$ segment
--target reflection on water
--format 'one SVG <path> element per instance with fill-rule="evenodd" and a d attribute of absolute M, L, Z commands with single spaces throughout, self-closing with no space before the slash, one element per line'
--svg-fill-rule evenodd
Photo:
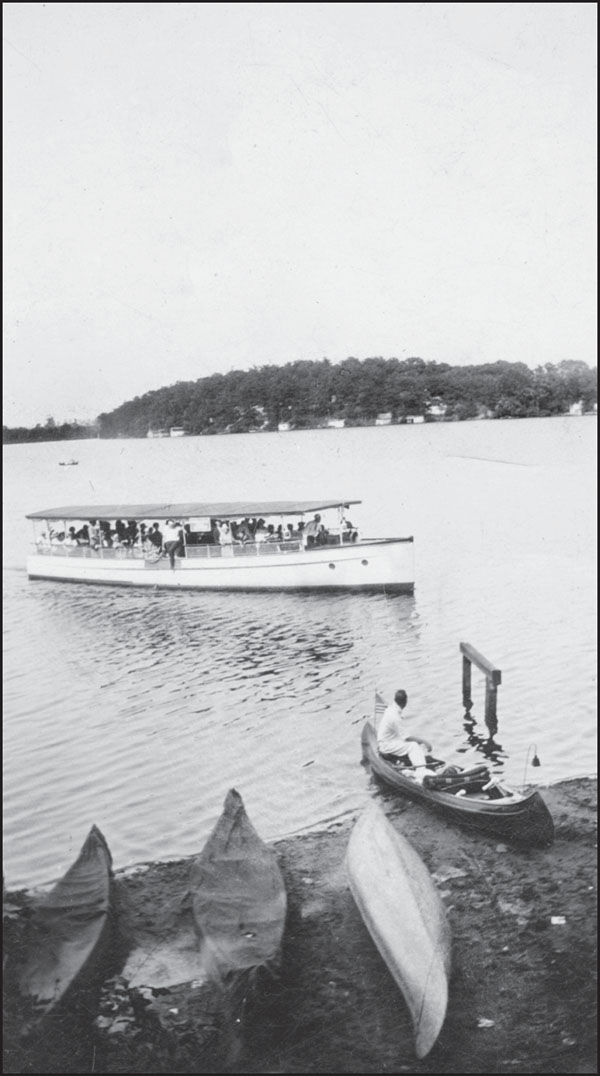
<path fill-rule="evenodd" d="M 93 822 L 105 832 L 117 865 L 197 853 L 220 813 L 227 788 L 237 787 L 260 834 L 269 840 L 355 813 L 374 793 L 361 765 L 360 733 L 365 716 L 372 716 L 376 689 L 388 700 L 398 686 L 408 690 L 410 710 L 438 756 L 468 764 L 484 758 L 512 784 L 534 779 L 540 783 L 596 770 L 595 641 L 595 422 L 567 420 L 449 424 L 276 435 L 79 443 L 77 468 L 58 468 L 64 445 L 8 446 L 5 450 L 4 541 L 4 776 L 5 876 L 9 886 L 37 884 L 58 876 L 73 860 Z M 364 501 L 361 531 L 386 535 L 415 534 L 415 595 L 355 594 L 239 594 L 154 591 L 27 581 L 24 571 L 23 520 L 26 512 L 51 504 L 190 500 L 202 459 L 202 499 L 264 499 L 327 497 L 335 490 Z M 475 646 L 502 669 L 497 732 L 491 737 L 483 719 L 485 684 L 473 671 L 473 710 L 463 714 L 461 640 Z M 530 747 L 535 740 L 542 765 L 532 770 Z"/>
<path fill-rule="evenodd" d="M 492 763 L 499 763 L 508 758 L 501 745 L 496 742 L 494 738 L 495 733 L 488 732 L 487 736 L 482 735 L 477 732 L 477 722 L 472 714 L 470 709 L 466 709 L 463 719 L 463 726 L 467 735 L 465 745 L 455 748 L 460 754 L 472 748 L 481 753 Z"/>

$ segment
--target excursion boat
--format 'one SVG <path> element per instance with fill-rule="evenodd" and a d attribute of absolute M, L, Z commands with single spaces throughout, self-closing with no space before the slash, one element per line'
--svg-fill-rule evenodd
<path fill-rule="evenodd" d="M 414 588 L 413 537 L 375 538 L 360 536 L 345 513 L 360 500 L 318 500 L 308 501 L 78 505 L 31 512 L 26 517 L 33 521 L 35 550 L 27 559 L 28 578 L 75 582 L 211 590 L 379 590 L 412 593 Z M 166 521 L 176 522 L 181 538 L 180 546 L 171 558 L 159 548 L 139 543 L 141 525 L 150 529 Z M 112 528 L 126 523 L 139 537 L 132 542 L 111 541 Z M 242 534 L 244 540 L 223 537 L 218 528 L 230 524 L 232 534 Z M 308 537 L 303 533 L 316 527 L 321 531 Z"/>

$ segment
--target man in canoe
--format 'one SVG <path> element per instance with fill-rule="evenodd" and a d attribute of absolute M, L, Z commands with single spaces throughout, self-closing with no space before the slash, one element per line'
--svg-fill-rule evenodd
<path fill-rule="evenodd" d="M 422 781 L 423 777 L 436 772 L 427 767 L 427 754 L 431 752 L 432 746 L 427 740 L 408 732 L 407 723 L 412 718 L 404 713 L 408 698 L 406 691 L 399 689 L 395 693 L 393 702 L 385 709 L 377 731 L 377 741 L 380 754 L 390 761 L 397 762 L 401 759 L 414 768 L 416 780 Z"/>

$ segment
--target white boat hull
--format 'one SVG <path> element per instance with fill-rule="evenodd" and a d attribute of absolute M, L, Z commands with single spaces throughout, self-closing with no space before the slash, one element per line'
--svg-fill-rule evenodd
<path fill-rule="evenodd" d="M 153 561 L 124 550 L 101 550 L 97 552 L 79 548 L 56 547 L 33 554 L 27 559 L 27 573 L 30 578 L 70 582 L 183 589 L 224 590 L 379 589 L 409 592 L 414 590 L 413 551 L 412 539 L 383 539 L 303 550 L 265 552 L 261 549 L 252 555 L 234 547 L 228 553 L 220 547 L 207 547 L 210 555 L 176 558 L 174 568 L 170 567 L 168 557 Z"/>
<path fill-rule="evenodd" d="M 451 935 L 443 904 L 427 868 L 412 846 L 389 822 L 379 804 L 374 803 L 363 814 L 353 829 L 348 846 L 346 864 L 351 891 L 366 926 L 405 998 L 414 1025 L 416 1057 L 424 1058 L 436 1042 L 446 1016 L 451 956 Z"/>

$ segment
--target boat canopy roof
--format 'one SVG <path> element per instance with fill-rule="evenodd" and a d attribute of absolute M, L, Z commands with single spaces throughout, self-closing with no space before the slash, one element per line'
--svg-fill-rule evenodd
<path fill-rule="evenodd" d="M 309 512 L 360 504 L 360 500 L 329 499 L 331 500 L 287 501 L 211 502 L 161 503 L 138 504 L 78 505 L 54 508 L 28 513 L 26 518 L 34 520 L 78 520 L 101 519 L 145 520 L 211 518 L 218 519 L 296 515 Z"/>

